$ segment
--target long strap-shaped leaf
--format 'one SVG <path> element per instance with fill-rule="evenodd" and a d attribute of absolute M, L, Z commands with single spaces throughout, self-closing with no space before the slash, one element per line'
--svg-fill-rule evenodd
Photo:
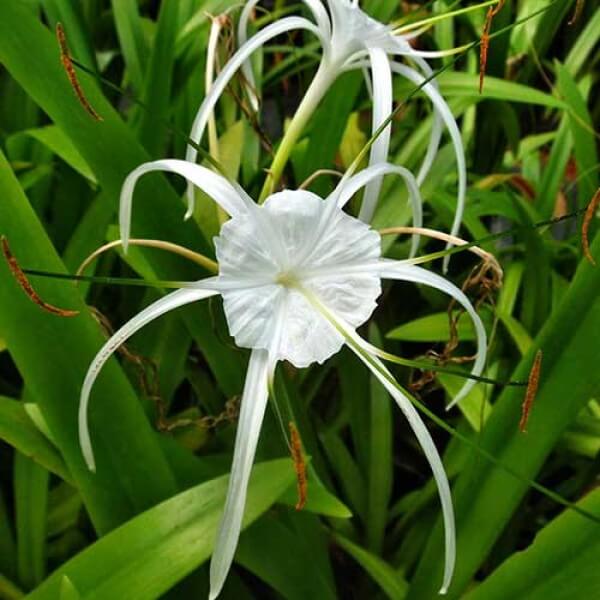
<path fill-rule="evenodd" d="M 62 583 L 67 576 L 83 600 L 127 599 L 132 600 L 154 600 L 205 561 L 210 555 L 227 489 L 227 475 L 201 484 L 170 499 L 138 516 L 91 546 L 63 565 L 27 597 L 31 600 L 55 600 L 62 597 L 60 591 Z M 249 525 L 268 509 L 293 482 L 294 474 L 288 458 L 256 464 L 249 486 L 243 527 Z"/>
<path fill-rule="evenodd" d="M 80 73 L 80 80 L 89 101 L 104 120 L 100 123 L 94 121 L 79 105 L 61 65 L 59 51 L 54 37 L 21 2 L 0 2 L 0 61 L 16 80 L 53 121 L 68 137 L 92 170 L 108 201 L 113 202 L 116 210 L 122 184 L 129 173 L 150 158 L 137 141 L 133 133 L 99 91 L 93 79 Z M 136 213 L 134 233 L 153 239 L 167 239 L 208 255 L 211 249 L 203 240 L 201 232 L 193 223 L 182 223 L 183 209 L 179 198 L 163 177 L 153 174 L 136 189 L 136 202 L 145 208 Z M 212 328 L 207 309 L 199 306 L 184 313 L 185 324 L 197 341 L 224 392 L 228 395 L 238 393 L 243 383 L 243 364 L 238 354 L 221 344 Z M 198 278 L 198 271 L 166 253 L 154 253 L 146 258 L 154 273 L 147 275 L 157 279 L 193 280 Z M 39 266 L 32 260 L 25 266 Z"/>
<path fill-rule="evenodd" d="M 98 407 L 93 420 L 98 427 L 97 453 L 101 461 L 112 468 L 100 470 L 94 477 L 85 467 L 77 441 L 77 405 L 82 382 L 89 363 L 102 343 L 102 337 L 96 322 L 87 312 L 74 286 L 42 281 L 36 282 L 37 292 L 58 304 L 82 311 L 79 316 L 67 320 L 44 312 L 27 297 L 12 276 L 6 263 L 0 263 L 0 329 L 5 337 L 10 352 L 29 390 L 38 403 L 75 482 L 81 491 L 95 525 L 100 532 L 105 532 L 139 511 L 174 493 L 176 489 L 173 476 L 156 438 L 150 428 L 136 396 L 122 371 L 113 362 L 107 366 L 107 377 L 97 385 Z M 3 233 L 10 239 L 14 254 L 25 263 L 36 264 L 50 271 L 61 272 L 65 270 L 50 241 L 23 193 L 4 156 L 0 152 L 0 222 Z"/>

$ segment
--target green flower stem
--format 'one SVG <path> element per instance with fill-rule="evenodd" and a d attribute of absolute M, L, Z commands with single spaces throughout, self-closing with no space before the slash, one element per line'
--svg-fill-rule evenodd
<path fill-rule="evenodd" d="M 278 148 L 270 168 L 259 199 L 260 204 L 274 191 L 280 179 L 294 147 L 309 120 L 331 85 L 335 80 L 340 72 L 339 65 L 324 58 L 319 67 Z"/>

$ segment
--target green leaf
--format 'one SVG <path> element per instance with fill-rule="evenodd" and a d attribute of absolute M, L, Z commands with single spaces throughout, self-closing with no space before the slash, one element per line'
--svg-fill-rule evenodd
<path fill-rule="evenodd" d="M 153 46 L 150 55 L 144 81 L 142 100 L 147 109 L 137 112 L 139 118 L 136 123 L 136 129 L 141 143 L 154 158 L 162 155 L 167 137 L 167 130 L 161 122 L 167 119 L 169 113 L 175 51 L 175 43 L 177 34 L 179 7 L 179 2 L 163 2 L 160 6 L 160 11 L 157 23 Z"/>
<path fill-rule="evenodd" d="M 334 539 L 338 545 L 357 561 L 360 565 L 382 589 L 390 600 L 403 600 L 406 596 L 408 589 L 408 585 L 405 579 L 398 573 L 387 563 L 377 556 L 371 553 L 339 534 L 335 534 Z"/>
<path fill-rule="evenodd" d="M 228 477 L 224 476 L 199 485 L 176 496 L 135 517 L 94 544 L 63 565 L 41 585 L 28 596 L 29 600 L 54 600 L 58 597 L 64 576 L 70 579 L 83 600 L 103 600 L 109 598 L 127 598 L 131 600 L 154 600 L 205 561 L 211 554 L 227 491 Z M 248 526 L 270 507 L 290 484 L 294 476 L 289 466 L 289 458 L 259 464 L 254 467 L 249 487 L 243 526 Z"/>
<path fill-rule="evenodd" d="M 70 140 L 58 126 L 51 125 L 42 128 L 26 130 L 24 133 L 37 140 L 46 146 L 70 166 L 84 177 L 93 183 L 96 183 L 96 178 L 88 165 Z"/>
<path fill-rule="evenodd" d="M 0 396 L 0 438 L 40 465 L 67 481 L 71 480 L 70 475 L 64 462 L 56 448 L 36 426 L 28 415 L 22 402 Z"/>
<path fill-rule="evenodd" d="M 60 587 L 60 596 L 59 600 L 80 600 L 81 596 L 72 582 L 67 575 L 64 575 L 61 582 Z"/>
<path fill-rule="evenodd" d="M 44 576 L 46 568 L 46 526 L 49 474 L 47 470 L 41 467 L 22 454 L 15 452 L 14 477 L 15 503 L 17 540 L 17 566 L 19 581 L 27 588 L 31 588 L 40 583 Z"/>
<path fill-rule="evenodd" d="M 21 3 L 0 2 L 0 61 L 69 138 L 95 174 L 107 200 L 112 203 L 116 214 L 121 186 L 127 174 L 149 158 L 118 114 L 99 91 L 93 79 L 82 72 L 78 75 L 89 101 L 103 118 L 103 122 L 97 123 L 79 106 L 62 68 L 56 40 Z M 211 252 L 199 230 L 191 221 L 183 222 L 184 209 L 181 200 L 161 175 L 145 177 L 137 188 L 135 202 L 141 209 L 134 211 L 134 236 L 169 240 L 206 254 Z M 204 354 L 223 390 L 228 395 L 238 394 L 243 384 L 243 363 L 240 356 L 222 343 L 213 329 L 206 303 L 182 311 L 187 326 Z M 200 278 L 197 269 L 166 253 L 147 252 L 157 279 L 191 280 Z M 152 127 L 163 127 L 154 121 Z"/>
<path fill-rule="evenodd" d="M 538 533 L 532 544 L 525 550 L 514 554 L 509 558 L 480 585 L 471 593 L 466 596 L 465 600 L 503 600 L 507 598 L 527 598 L 527 600 L 569 600 L 573 598 L 594 598 L 600 596 L 600 571 L 598 567 L 598 557 L 600 553 L 600 526 L 593 524 L 577 513 L 565 512 L 555 519 Z M 579 503 L 581 507 L 600 516 L 600 489 L 592 492 Z"/>
<path fill-rule="evenodd" d="M 85 23 L 81 9 L 81 2 L 74 0 L 45 0 L 42 4 L 49 17 L 52 26 L 55 27 L 57 22 L 61 22 L 65 31 L 70 52 L 75 58 L 90 68 L 95 68 L 96 64 L 95 55 Z"/>
<path fill-rule="evenodd" d="M 249 570 L 266 582 L 288 600 L 302 600 L 311 596 L 325 600 L 332 600 L 336 597 L 334 580 L 329 574 L 327 561 L 317 560 L 317 552 L 311 545 L 308 539 L 302 537 L 302 531 L 295 531 L 279 519 L 266 516 L 250 527 L 240 541 L 236 559 L 243 567 Z M 300 522 L 305 523 L 307 519 L 303 518 Z M 317 521 L 313 525 L 319 526 Z"/>
<path fill-rule="evenodd" d="M 414 320 L 399 326 L 393 329 L 386 334 L 386 338 L 404 341 L 417 342 L 425 342 L 448 341 L 450 338 L 450 328 L 448 314 L 446 311 L 425 316 Z M 458 336 L 461 341 L 472 341 L 476 339 L 475 332 L 471 320 L 464 316 L 458 321 Z"/>
<path fill-rule="evenodd" d="M 592 119 L 587 109 L 585 100 L 580 90 L 566 68 L 557 61 L 556 66 L 558 78 L 558 87 L 568 106 L 568 121 L 573 138 L 578 177 L 577 186 L 584 203 L 589 202 L 598 188 L 598 161 L 596 133 Z"/>
<path fill-rule="evenodd" d="M 312 513 L 318 514 L 335 518 L 348 519 L 352 517 L 352 513 L 350 509 L 318 481 L 312 479 L 309 474 L 307 482 L 307 500 L 306 504 L 302 510 Z M 298 501 L 296 484 L 294 484 L 284 492 L 280 499 L 280 502 L 294 508 Z M 289 468 L 293 468 L 291 464 Z"/>
<path fill-rule="evenodd" d="M 593 12 L 592 17 L 586 25 L 584 30 L 580 33 L 568 54 L 564 66 L 572 77 L 576 77 L 592 53 L 600 38 L 600 11 L 597 10 Z"/>
<path fill-rule="evenodd" d="M 119 41 L 129 77 L 132 82 L 134 90 L 139 94 L 143 87 L 144 75 L 147 59 L 148 50 L 139 13 L 137 0 L 112 0 L 111 4 Z"/>
<path fill-rule="evenodd" d="M 174 493 L 175 481 L 154 433 L 150 428 L 137 398 L 122 371 L 114 361 L 107 365 L 95 388 L 96 401 L 91 414 L 92 435 L 99 464 L 98 472 L 94 476 L 85 466 L 78 443 L 77 414 L 81 385 L 90 362 L 104 341 L 98 325 L 83 303 L 75 286 L 48 280 L 35 282 L 36 289 L 42 297 L 59 306 L 82 311 L 79 316 L 67 319 L 43 311 L 27 297 L 10 272 L 3 260 L 0 264 L 0 328 L 29 393 L 38 404 L 74 480 L 82 493 L 88 510 L 99 531 L 107 531 L 132 515 Z M 0 206 L 0 221 L 3 233 L 9 240 L 14 254 L 23 266 L 33 266 L 53 272 L 64 273 L 65 269 L 3 156 L 0 152 L 0 193 L 4 199 Z"/>
<path fill-rule="evenodd" d="M 479 94 L 479 75 L 462 72 L 446 72 L 440 74 L 436 79 L 439 83 L 441 92 L 446 98 L 455 96 L 476 98 L 480 100 L 491 99 L 544 106 L 550 108 L 564 108 L 564 103 L 553 96 L 525 85 L 493 77 L 486 77 L 483 92 Z M 395 92 L 395 97 L 401 98 L 406 96 L 410 91 L 414 89 L 414 85 L 407 81 L 398 79 L 394 86 Z"/>
<path fill-rule="evenodd" d="M 378 554 L 382 552 L 385 530 L 388 519 L 388 512 L 392 489 L 393 477 L 393 427 L 392 402 L 388 394 L 375 377 L 371 375 L 370 382 L 369 463 L 367 476 L 368 484 L 366 526 L 368 547 L 371 551 Z M 378 329 L 373 325 L 370 331 L 370 342 L 377 346 L 382 347 L 382 340 Z"/>

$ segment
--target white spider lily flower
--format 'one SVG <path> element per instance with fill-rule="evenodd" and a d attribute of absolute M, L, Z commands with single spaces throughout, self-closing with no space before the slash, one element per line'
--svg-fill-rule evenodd
<path fill-rule="evenodd" d="M 270 176 L 263 191 L 263 196 L 270 192 L 282 173 L 292 148 L 302 132 L 307 122 L 329 88 L 342 72 L 359 68 L 364 70 L 370 68 L 372 81 L 369 87 L 373 97 L 372 132 L 376 132 L 392 113 L 392 73 L 397 73 L 420 85 L 434 74 L 424 58 L 441 56 L 455 52 L 456 49 L 438 52 L 419 51 L 411 47 L 409 41 L 416 33 L 395 34 L 394 29 L 375 20 L 361 10 L 357 0 L 328 0 L 326 4 L 319 0 L 302 0 L 313 16 L 314 23 L 306 18 L 291 16 L 272 23 L 248 39 L 247 33 L 249 18 L 259 0 L 249 0 L 243 8 L 238 25 L 239 48 L 225 66 L 198 110 L 189 137 L 196 145 L 201 142 L 208 120 L 220 96 L 237 71 L 242 68 L 252 104 L 257 109 L 259 101 L 255 86 L 255 80 L 249 59 L 256 50 L 275 37 L 289 31 L 303 29 L 314 34 L 322 45 L 322 58 L 315 76 L 300 105 L 278 149 L 270 169 Z M 417 177 L 420 186 L 430 170 L 438 150 L 442 132 L 442 122 L 448 128 L 456 155 L 458 175 L 458 189 L 456 211 L 451 233 L 455 235 L 459 229 L 464 208 L 466 189 L 466 169 L 463 143 L 456 123 L 449 107 L 437 89 L 437 84 L 433 81 L 422 89 L 434 106 L 434 119 L 429 146 Z M 367 185 L 359 219 L 369 223 L 374 213 L 381 185 L 381 178 L 375 178 Z M 370 149 L 369 165 L 388 161 L 391 124 L 387 124 Z M 189 144 L 185 159 L 195 163 L 197 156 L 197 148 Z M 188 217 L 192 215 L 194 198 L 192 185 L 188 189 Z M 416 68 L 410 67 L 393 60 L 399 57 L 408 58 Z"/>
<path fill-rule="evenodd" d="M 347 344 L 385 386 L 405 414 L 432 469 L 441 500 L 446 531 L 446 563 L 442 589 L 449 587 L 455 563 L 455 531 L 450 489 L 441 460 L 430 434 L 407 396 L 378 359 L 374 350 L 355 330 L 369 319 L 377 305 L 383 279 L 400 280 L 428 285 L 454 298 L 471 315 L 477 334 L 478 355 L 471 374 L 480 376 L 486 355 L 486 334 L 479 316 L 462 291 L 442 277 L 407 262 L 381 258 L 381 236 L 362 221 L 347 214 L 342 208 L 359 189 L 390 173 L 403 177 L 412 200 L 414 224 L 421 226 L 421 206 L 417 182 L 407 169 L 387 164 L 376 165 L 343 180 L 325 200 L 306 190 L 273 193 L 263 205 L 256 204 L 240 187 L 204 167 L 180 160 L 162 160 L 141 165 L 127 177 L 121 194 L 120 217 L 121 237 L 125 250 L 129 241 L 133 192 L 138 179 L 147 172 L 162 171 L 179 174 L 213 198 L 232 218 L 223 224 L 215 243 L 219 274 L 193 283 L 156 301 L 118 330 L 105 344 L 89 367 L 82 389 L 79 416 L 80 444 L 89 469 L 95 469 L 87 417 L 90 391 L 103 365 L 121 344 L 146 324 L 174 308 L 220 294 L 229 330 L 238 346 L 252 350 L 244 387 L 227 498 L 210 566 L 211 599 L 218 596 L 233 560 L 241 528 L 248 482 L 276 363 L 285 359 L 300 368 L 327 360 Z M 467 393 L 474 382 L 468 382 L 459 397 Z"/>

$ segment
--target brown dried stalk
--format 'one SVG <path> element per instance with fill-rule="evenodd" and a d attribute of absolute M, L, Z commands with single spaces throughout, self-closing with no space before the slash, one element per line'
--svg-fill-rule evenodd
<path fill-rule="evenodd" d="M 64 309 L 59 308 L 44 301 L 36 292 L 18 263 L 11 251 L 8 241 L 4 235 L 0 239 L 2 251 L 11 272 L 20 286 L 28 297 L 37 305 L 46 311 L 52 314 L 63 317 L 73 317 L 78 315 L 79 311 Z"/>
<path fill-rule="evenodd" d="M 573 25 L 578 21 L 583 9 L 584 4 L 584 0 L 577 0 L 574 12 L 571 18 L 568 22 L 568 25 L 572 26 Z"/>
<path fill-rule="evenodd" d="M 529 376 L 527 388 L 522 406 L 522 414 L 519 423 L 519 430 L 523 433 L 527 433 L 527 425 L 532 407 L 538 390 L 542 360 L 542 351 L 541 349 L 537 351 Z"/>
<path fill-rule="evenodd" d="M 583 220 L 581 234 L 583 251 L 586 258 L 593 266 L 596 266 L 596 262 L 590 251 L 589 236 L 589 229 L 594 215 L 600 203 L 600 187 L 594 195 L 587 207 L 585 213 Z"/>
<path fill-rule="evenodd" d="M 103 120 L 87 99 L 85 95 L 82 87 L 78 79 L 69 50 L 64 29 L 60 21 L 56 26 L 56 34 L 60 50 L 60 56 L 62 64 L 72 88 L 73 89 L 80 104 L 93 119 L 99 122 Z"/>
<path fill-rule="evenodd" d="M 307 500 L 307 480 L 306 465 L 302 448 L 301 439 L 298 431 L 294 423 L 289 421 L 290 441 L 290 450 L 293 462 L 297 480 L 297 485 L 298 501 L 295 507 L 298 512 L 303 509 Z"/>
<path fill-rule="evenodd" d="M 504 7 L 505 0 L 499 0 L 498 4 L 489 8 L 486 15 L 486 20 L 481 38 L 480 49 L 480 69 L 479 92 L 482 93 L 486 71 L 488 54 L 490 41 L 490 33 L 493 19 L 500 11 Z"/>

